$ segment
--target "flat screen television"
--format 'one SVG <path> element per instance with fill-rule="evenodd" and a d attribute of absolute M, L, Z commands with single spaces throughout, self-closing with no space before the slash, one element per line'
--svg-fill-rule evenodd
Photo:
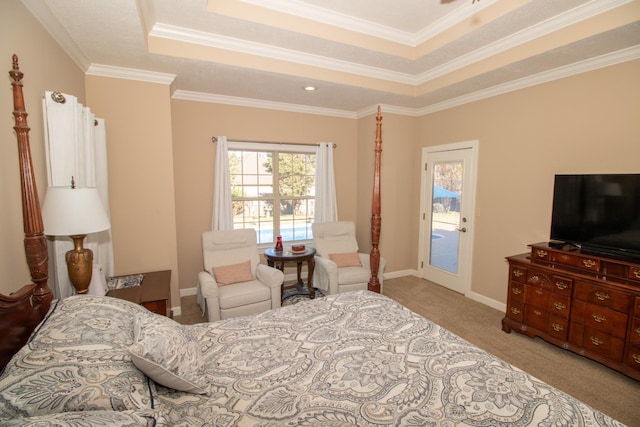
<path fill-rule="evenodd" d="M 640 258 L 640 174 L 591 174 L 587 175 L 555 175 L 550 239 L 579 247 L 584 251 L 628 258 Z"/>

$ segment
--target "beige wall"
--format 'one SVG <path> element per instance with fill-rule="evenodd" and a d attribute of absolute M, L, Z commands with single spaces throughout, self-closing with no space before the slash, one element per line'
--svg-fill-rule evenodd
<path fill-rule="evenodd" d="M 210 141 L 212 136 L 225 135 L 230 140 L 254 140 L 278 142 L 313 143 L 323 141 L 337 143 L 334 153 L 334 166 L 336 171 L 337 199 L 340 219 L 355 220 L 357 206 L 355 197 L 357 190 L 356 173 L 359 163 L 357 152 L 358 139 L 356 121 L 349 119 L 215 104 L 180 100 L 172 100 L 172 111 L 174 150 L 174 168 L 176 192 L 176 207 L 178 246 L 178 259 L 181 288 L 194 288 L 197 284 L 197 273 L 203 269 L 200 237 L 202 232 L 211 229 L 215 144 Z"/>
<path fill-rule="evenodd" d="M 32 282 L 26 263 L 23 244 L 24 234 L 23 230 L 17 141 L 14 129 L 12 88 L 8 72 L 12 67 L 12 54 L 18 55 L 20 68 L 24 75 L 24 99 L 30 128 L 29 132 L 34 171 L 41 201 L 46 191 L 46 169 L 43 136 L 42 100 L 45 90 L 54 90 L 76 95 L 82 103 L 85 97 L 84 88 L 84 74 L 22 5 L 20 1 L 3 1 L 0 7 L 0 71 L 3 75 L 0 100 L 0 292 L 7 293 L 17 290 L 21 286 Z"/>
<path fill-rule="evenodd" d="M 471 290 L 484 297 L 504 303 L 506 298 L 507 265 L 503 257 L 527 251 L 526 244 L 549 240 L 553 179 L 555 173 L 597 173 L 601 172 L 640 173 L 640 61 L 633 61 L 525 89 L 419 118 L 416 143 L 419 147 L 479 139 L 479 157 L 476 207 L 479 214 L 475 219 L 473 261 Z"/>
<path fill-rule="evenodd" d="M 387 259 L 387 273 L 417 270 L 421 149 L 428 146 L 471 140 L 480 140 L 472 278 L 472 291 L 477 297 L 504 303 L 507 272 L 504 256 L 527 251 L 526 243 L 548 240 L 553 174 L 558 173 L 639 172 L 640 143 L 640 61 L 632 61 L 417 118 L 383 113 L 381 255 Z M 178 289 L 194 288 L 201 267 L 200 233 L 210 227 L 214 152 L 211 136 L 227 134 L 228 138 L 312 143 L 323 140 L 338 143 L 335 154 L 340 219 L 356 220 L 362 249 L 369 250 L 375 119 L 373 115 L 356 120 L 171 99 L 168 85 L 86 76 L 86 104 L 107 121 L 107 127 L 112 223 L 117 274 L 171 268 L 174 272 L 172 306 L 179 304 Z M 1 45 L 8 72 L 11 52 L 19 53 L 25 77 L 25 91 L 37 183 L 42 192 L 46 184 L 40 100 L 45 89 L 61 90 L 85 99 L 84 76 L 18 2 L 5 2 L 0 17 Z M 22 245 L 22 226 L 17 158 L 13 131 L 11 93 L 8 81 L 0 101 L 2 142 L 0 149 L 1 194 L 0 292 L 9 292 L 29 281 Z"/>
<path fill-rule="evenodd" d="M 382 110 L 381 196 L 381 228 L 379 246 L 380 253 L 386 262 L 385 272 L 401 272 L 415 269 L 418 249 L 417 242 L 419 204 L 415 200 L 419 192 L 420 151 L 416 144 L 416 118 L 391 114 Z M 359 146 L 358 151 L 359 164 L 358 175 L 358 201 L 357 234 L 360 250 L 366 253 L 371 250 L 371 227 L 373 184 L 375 153 L 376 123 L 375 114 L 359 120 L 358 127 Z"/>
<path fill-rule="evenodd" d="M 178 287 L 179 268 L 177 258 L 176 222 L 170 90 L 169 85 L 93 76 L 86 76 L 87 102 L 96 116 L 104 118 L 106 124 L 110 203 L 115 266 L 115 275 L 171 269 L 172 273 L 172 296 L 171 307 L 179 307 L 180 303 Z"/>

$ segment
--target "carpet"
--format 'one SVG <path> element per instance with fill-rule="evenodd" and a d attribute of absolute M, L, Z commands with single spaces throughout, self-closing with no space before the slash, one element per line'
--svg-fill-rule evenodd
<path fill-rule="evenodd" d="M 292 305 L 302 301 L 306 301 L 310 300 L 309 293 L 307 289 L 301 290 L 294 287 L 294 288 L 284 289 L 281 306 Z M 319 298 L 325 296 L 324 292 L 314 287 L 315 298 Z"/>

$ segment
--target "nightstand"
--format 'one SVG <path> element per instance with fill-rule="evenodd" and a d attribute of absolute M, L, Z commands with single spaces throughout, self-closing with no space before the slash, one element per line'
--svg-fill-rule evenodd
<path fill-rule="evenodd" d="M 154 313 L 172 317 L 169 309 L 171 270 L 142 273 L 144 276 L 140 286 L 118 289 L 114 289 L 107 292 L 107 296 L 123 299 L 143 306 Z"/>

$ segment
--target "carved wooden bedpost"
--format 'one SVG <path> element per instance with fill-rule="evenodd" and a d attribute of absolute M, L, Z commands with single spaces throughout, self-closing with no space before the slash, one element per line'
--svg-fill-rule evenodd
<path fill-rule="evenodd" d="M 374 176 L 374 181 L 372 203 L 371 232 L 372 238 L 372 246 L 370 254 L 371 277 L 368 283 L 368 290 L 379 293 L 381 291 L 378 277 L 380 258 L 380 254 L 378 246 L 381 228 L 381 218 L 380 213 L 381 207 L 380 198 L 380 175 L 382 144 L 381 132 L 382 118 L 380 106 L 378 106 L 376 121 L 375 157 Z"/>
<path fill-rule="evenodd" d="M 33 294 L 34 298 L 34 306 L 40 305 L 45 315 L 48 310 L 53 296 L 47 283 L 48 279 L 48 253 L 37 189 L 34 175 L 28 134 L 30 129 L 27 123 L 27 114 L 24 101 L 22 86 L 23 73 L 19 70 L 18 57 L 14 54 L 12 58 L 13 66 L 9 74 L 12 80 L 15 124 L 14 129 L 17 136 L 21 182 L 25 253 L 32 280 L 36 287 Z"/>

